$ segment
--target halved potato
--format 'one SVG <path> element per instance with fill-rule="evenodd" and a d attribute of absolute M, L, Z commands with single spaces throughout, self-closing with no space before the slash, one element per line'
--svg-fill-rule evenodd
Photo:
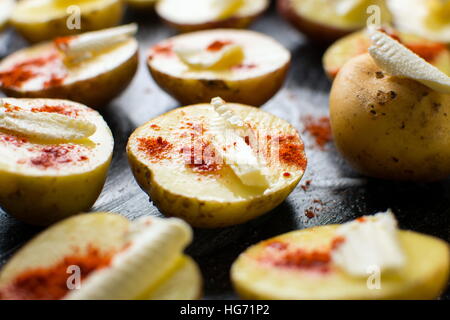
<path fill-rule="evenodd" d="M 11 18 L 11 23 L 24 38 L 31 42 L 38 42 L 55 38 L 54 37 L 78 34 L 84 32 L 108 28 L 119 24 L 123 15 L 123 4 L 121 0 L 27 0 L 23 0 L 18 3 Z M 75 26 L 79 21 L 79 27 Z"/>
<path fill-rule="evenodd" d="M 83 105 L 65 100 L 39 99 L 22 99 L 2 98 L 0 102 L 0 152 L 2 156 L 0 160 L 0 205 L 6 212 L 23 221 L 37 225 L 48 225 L 66 217 L 89 209 L 97 199 L 103 187 L 112 156 L 113 146 L 113 138 L 108 126 L 99 113 Z M 87 121 L 90 126 L 94 125 L 94 133 L 81 139 L 75 139 L 59 137 L 59 131 L 52 130 L 53 122 L 63 117 L 63 126 L 77 120 Z M 50 116 L 52 119 L 32 120 L 38 115 Z M 37 128 L 43 128 L 41 134 L 34 132 Z M 17 117 L 12 124 L 8 116 Z M 29 121 L 23 117 L 23 113 L 28 117 L 34 117 Z M 55 120 L 52 115 L 58 116 Z M 32 129 L 26 130 L 29 125 Z"/>
<path fill-rule="evenodd" d="M 362 0 L 357 3 L 355 7 L 346 13 L 338 14 L 338 7 L 344 5 L 342 0 L 333 1 L 315 0 L 277 0 L 278 10 L 292 25 L 307 36 L 311 41 L 319 43 L 330 43 L 350 33 L 365 27 L 369 16 L 366 12 L 368 6 L 373 5 L 378 5 L 381 9 L 381 16 L 382 22 L 389 22 L 391 18 L 389 12 L 386 7 L 385 0 Z"/>
<path fill-rule="evenodd" d="M 280 89 L 285 79 L 290 62 L 290 53 L 284 47 L 268 36 L 252 31 L 219 29 L 215 30 L 194 32 L 170 38 L 151 48 L 148 60 L 148 67 L 155 81 L 168 93 L 184 105 L 207 102 L 218 95 L 228 101 L 258 106 L 265 103 Z M 181 50 L 190 50 L 194 45 L 195 49 L 205 54 L 214 54 L 224 46 L 237 46 L 241 48 L 243 58 L 234 62 L 227 61 L 223 67 L 217 68 L 195 68 L 182 61 L 176 51 Z"/>
<path fill-rule="evenodd" d="M 219 152 L 212 142 L 215 134 L 212 127 L 217 115 L 212 106 L 208 104 L 202 104 L 177 109 L 154 119 L 137 129 L 129 139 L 127 150 L 129 161 L 134 175 L 141 188 L 149 194 L 150 198 L 164 215 L 179 217 L 196 227 L 209 228 L 229 226 L 246 222 L 269 211 L 281 203 L 290 193 L 302 178 L 306 165 L 303 144 L 296 130 L 284 120 L 253 107 L 236 104 L 227 104 L 234 114 L 243 119 L 248 130 L 238 131 L 239 136 L 247 142 L 266 165 L 269 185 L 266 189 L 244 184 L 227 163 L 219 157 Z"/>
<path fill-rule="evenodd" d="M 393 22 L 398 29 L 404 32 L 418 35 L 422 37 L 433 41 L 445 43 L 450 43 L 450 4 L 448 1 L 434 0 L 389 0 L 387 3 L 393 17 Z"/>
<path fill-rule="evenodd" d="M 98 299 L 198 299 L 201 294 L 202 279 L 198 267 L 195 262 L 180 251 L 172 251 L 168 254 L 160 252 L 153 252 L 153 256 L 142 259 L 142 255 L 148 253 L 138 244 L 147 241 L 149 249 L 163 239 L 170 243 L 171 239 L 166 239 L 170 231 L 175 237 L 181 230 L 179 224 L 173 221 L 154 218 L 145 218 L 137 234 L 133 234 L 134 223 L 119 215 L 108 213 L 92 213 L 79 215 L 65 220 L 55 225 L 38 235 L 9 260 L 0 273 L 0 299 L 66 299 L 94 295 Z M 75 284 L 68 278 L 74 275 L 73 269 L 66 268 L 76 266 L 80 268 L 81 285 L 79 289 L 69 289 L 67 283 Z M 136 288 L 128 286 L 133 281 L 138 281 L 144 290 L 136 295 L 132 295 Z M 153 267 L 162 266 L 164 270 L 153 270 L 152 275 L 146 272 Z M 97 280 L 102 277 L 108 277 L 109 283 Z M 165 259 L 170 255 L 174 257 L 163 263 L 158 260 Z M 40 281 L 40 287 L 32 286 L 33 281 Z M 104 289 L 111 289 L 107 293 Z M 138 264 L 141 268 L 137 269 Z"/>
<path fill-rule="evenodd" d="M 336 41 L 325 53 L 323 59 L 324 70 L 330 79 L 334 79 L 339 71 L 347 61 L 354 57 L 368 52 L 368 48 L 371 46 L 371 42 L 367 35 L 365 30 L 354 33 Z M 432 41 L 416 36 L 396 32 L 395 36 L 407 47 L 448 75 L 450 75 L 450 49 L 444 44 Z"/>
<path fill-rule="evenodd" d="M 7 25 L 15 6 L 15 0 L 0 0 L 0 32 Z"/>
<path fill-rule="evenodd" d="M 20 50 L 3 59 L 0 65 L 0 81 L 1 89 L 7 96 L 33 98 L 51 98 L 66 99 L 79 102 L 94 108 L 99 108 L 104 106 L 111 100 L 122 92 L 130 83 L 137 69 L 138 61 L 138 42 L 132 37 L 106 47 L 105 49 L 78 61 L 68 61 L 64 53 L 57 49 L 57 44 L 73 40 L 79 36 L 64 38 L 58 38 L 53 42 L 47 42 Z"/>
<path fill-rule="evenodd" d="M 406 265 L 396 273 L 381 272 L 381 288 L 377 289 L 368 287 L 369 280 L 369 273 L 366 278 L 352 277 L 334 265 L 330 259 L 330 251 L 336 238 L 337 225 L 329 225 L 291 232 L 262 242 L 247 249 L 237 260 L 233 265 L 231 271 L 231 278 L 236 289 L 242 297 L 252 299 L 281 299 L 304 300 L 317 299 L 321 300 L 340 299 L 433 299 L 438 297 L 447 284 L 450 265 L 449 247 L 447 243 L 439 239 L 410 231 L 399 231 L 399 239 L 407 259 Z M 304 263 L 300 263 L 301 254 L 305 255 Z"/>
<path fill-rule="evenodd" d="M 208 29 L 221 28 L 246 28 L 266 10 L 269 5 L 269 0 L 192 0 L 188 1 L 182 0 L 158 0 L 156 7 L 156 12 L 166 23 L 182 32 L 188 32 Z"/>

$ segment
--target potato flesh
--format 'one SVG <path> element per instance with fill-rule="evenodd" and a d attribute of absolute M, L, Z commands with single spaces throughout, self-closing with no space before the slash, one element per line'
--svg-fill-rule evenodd
<path fill-rule="evenodd" d="M 26 0 L 21 2 L 12 16 L 14 20 L 30 22 L 34 21 L 39 22 L 43 20 L 43 17 L 48 20 L 66 16 L 68 7 L 74 5 L 78 6 L 83 14 L 97 10 L 100 10 L 108 6 L 117 1 L 118 0 L 41 0 Z"/>
<path fill-rule="evenodd" d="M 207 135 L 209 123 L 216 115 L 211 106 L 207 105 L 199 105 L 193 107 L 180 109 L 155 119 L 137 130 L 130 140 L 129 151 L 135 154 L 139 160 L 150 168 L 157 183 L 175 193 L 191 198 L 198 198 L 206 201 L 235 202 L 262 196 L 262 191 L 257 188 L 252 188 L 244 185 L 228 166 L 224 166 L 220 171 L 204 174 L 195 172 L 186 165 L 184 155 L 179 151 L 187 146 L 191 147 L 190 127 L 185 123 L 191 123 L 195 126 L 202 126 Z M 230 104 L 232 110 L 249 123 L 262 126 L 258 130 L 266 130 L 273 136 L 297 135 L 296 130 L 283 120 L 254 108 Z M 144 137 L 162 137 L 171 143 L 174 151 L 171 155 L 171 159 L 158 162 L 151 161 L 145 153 L 139 150 L 137 139 Z M 269 194 L 284 187 L 299 178 L 303 173 L 304 168 L 290 167 L 273 163 L 270 169 L 268 178 L 271 183 L 271 187 L 265 190 L 263 194 Z M 290 173 L 289 178 L 282 176 L 286 172 Z M 154 131 L 152 125 L 158 128 Z"/>
<path fill-rule="evenodd" d="M 407 265 L 396 273 L 381 273 L 381 290 L 370 290 L 367 285 L 368 278 L 355 278 L 330 265 L 330 271 L 323 273 L 301 269 L 278 267 L 260 262 L 267 249 L 267 244 L 274 241 L 288 244 L 307 251 L 329 247 L 335 235 L 337 225 L 313 228 L 289 233 L 276 237 L 247 249 L 232 266 L 232 279 L 235 286 L 241 295 L 246 298 L 269 299 L 292 299 L 296 300 L 311 299 L 432 299 L 438 297 L 445 285 L 448 278 L 449 266 L 450 261 L 448 244 L 435 238 L 408 231 L 400 231 L 399 235 L 400 241 L 407 258 Z"/>
<path fill-rule="evenodd" d="M 164 19 L 177 24 L 199 24 L 217 21 L 223 19 L 213 9 L 211 0 L 194 0 L 190 1 L 178 0 L 162 0 L 157 5 L 157 12 Z M 243 17 L 255 15 L 261 12 L 268 6 L 268 0 L 245 0 L 243 5 L 231 16 L 236 17 Z"/>
<path fill-rule="evenodd" d="M 129 221 L 120 215 L 105 213 L 82 214 L 66 220 L 40 234 L 16 254 L 6 265 L 0 273 L 0 286 L 6 285 L 22 273 L 31 269 L 49 267 L 57 263 L 64 257 L 72 254 L 86 251 L 90 248 L 94 248 L 104 253 L 112 253 L 122 250 L 127 244 L 126 234 L 129 228 Z M 167 271 L 162 279 L 139 297 L 129 297 L 137 299 L 195 299 L 200 297 L 201 285 L 201 275 L 195 262 L 187 256 L 180 255 L 178 262 Z"/>
<path fill-rule="evenodd" d="M 366 31 L 358 31 L 339 40 L 332 45 L 326 52 L 323 60 L 325 70 L 331 78 L 334 78 L 343 65 L 352 58 L 361 54 L 367 53 L 371 44 L 365 32 Z M 401 41 L 407 46 L 443 72 L 450 76 L 450 51 L 442 44 L 430 41 L 419 37 L 406 34 L 399 34 Z M 432 53 L 438 50 L 438 52 L 434 54 Z"/>
<path fill-rule="evenodd" d="M 364 27 L 369 16 L 366 12 L 368 6 L 373 5 L 378 5 L 382 10 L 382 21 L 386 22 L 390 20 L 390 16 L 387 10 L 383 0 L 364 0 L 352 10 L 351 14 L 345 15 L 339 15 L 337 11 L 337 4 L 340 0 L 334 2 L 334 4 L 327 0 L 289 0 L 292 1 L 292 6 L 298 15 L 306 18 L 312 21 L 321 23 L 325 25 L 330 25 L 346 29 L 360 28 Z"/>
<path fill-rule="evenodd" d="M 11 107 L 18 107 L 25 111 L 37 110 L 44 111 L 62 112 L 82 120 L 86 120 L 95 125 L 96 129 L 95 133 L 89 137 L 78 141 L 40 140 L 37 138 L 26 138 L 25 141 L 17 143 L 18 137 L 4 132 L 0 132 L 0 137 L 4 138 L 0 144 L 0 152 L 5 156 L 1 158 L 0 166 L 0 170 L 12 174 L 17 174 L 27 176 L 65 176 L 81 174 L 94 169 L 108 162 L 112 154 L 113 142 L 112 136 L 108 126 L 100 115 L 95 111 L 80 104 L 63 100 L 39 99 L 13 99 L 7 98 L 1 100 L 5 103 L 10 104 Z M 67 156 L 73 156 L 72 161 L 59 162 L 55 160 L 54 166 L 41 165 L 32 163 L 28 160 L 36 158 L 40 156 L 43 148 L 61 145 L 73 145 L 75 148 L 73 152 L 69 152 Z M 8 143 L 9 139 L 13 142 Z M 79 160 L 81 156 L 83 160 Z"/>
<path fill-rule="evenodd" d="M 229 41 L 242 47 L 244 52 L 245 57 L 239 67 L 220 70 L 201 70 L 193 69 L 186 65 L 174 54 L 158 54 L 154 47 L 150 54 L 149 63 L 150 67 L 170 76 L 186 79 L 220 79 L 230 81 L 235 81 L 258 77 L 267 74 L 283 67 L 290 61 L 290 55 L 288 51 L 275 41 L 268 37 L 258 33 L 249 31 L 221 30 L 215 30 L 192 33 L 175 37 L 161 43 L 158 47 L 168 46 L 169 48 L 178 47 L 192 47 L 193 42 L 200 48 L 206 49 L 216 41 Z"/>
<path fill-rule="evenodd" d="M 76 64 L 65 64 L 63 55 L 57 51 L 53 43 L 49 43 L 39 44 L 19 51 L 5 58 L 0 64 L 0 72 L 6 72 L 12 70 L 18 64 L 32 60 L 55 55 L 56 57 L 50 64 L 39 67 L 31 67 L 37 75 L 22 83 L 18 89 L 14 85 L 10 88 L 21 91 L 37 91 L 47 89 L 53 87 L 45 83 L 56 73 L 62 77 L 62 82 L 55 86 L 66 86 L 81 81 L 90 79 L 94 79 L 100 75 L 115 69 L 130 59 L 137 51 L 138 47 L 135 39 L 130 39 L 122 43 L 115 45 L 111 48 L 101 52 L 88 59 L 82 61 Z"/>

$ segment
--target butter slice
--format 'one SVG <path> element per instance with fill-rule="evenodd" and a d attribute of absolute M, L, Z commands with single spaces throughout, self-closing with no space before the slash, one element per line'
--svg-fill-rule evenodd
<path fill-rule="evenodd" d="M 226 69 L 239 64 L 243 61 L 245 55 L 242 47 L 235 44 L 230 44 L 224 46 L 221 50 L 215 51 L 211 51 L 204 48 L 174 48 L 174 51 L 180 60 L 185 64 L 192 68 L 199 69 Z"/>
<path fill-rule="evenodd" d="M 211 132 L 213 136 L 213 144 L 217 151 L 245 186 L 268 188 L 270 185 L 265 173 L 266 167 L 259 162 L 252 149 L 236 132 L 237 127 L 244 128 L 244 123 L 226 104 L 221 98 L 214 98 L 211 103 L 218 116 L 212 120 L 211 127 Z"/>
<path fill-rule="evenodd" d="M 96 130 L 96 126 L 92 123 L 88 121 L 80 119 L 76 119 L 68 116 L 55 113 L 41 112 L 33 112 L 24 110 L 10 111 L 0 110 L 0 129 L 6 130 L 24 136 L 41 140 L 55 140 L 70 141 L 84 139 L 94 134 Z"/>
<path fill-rule="evenodd" d="M 371 29 L 369 34 L 373 44 L 369 49 L 370 54 L 377 65 L 391 75 L 415 80 L 427 86 L 432 89 L 442 93 L 450 93 L 450 78 L 434 66 L 430 64 L 400 43 L 385 33 L 377 30 Z"/>
<path fill-rule="evenodd" d="M 166 219 L 151 217 L 144 217 L 133 222 L 126 237 L 130 245 L 123 251 L 115 255 L 110 266 L 92 273 L 81 285 L 81 289 L 72 291 L 64 298 L 70 300 L 111 300 L 134 299 L 158 283 L 178 260 L 181 256 L 183 250 L 192 239 L 192 232 L 190 227 L 180 219 Z"/>
<path fill-rule="evenodd" d="M 58 49 L 64 53 L 69 59 L 76 60 L 81 60 L 92 56 L 94 53 L 105 50 L 117 44 L 125 41 L 136 34 L 138 28 L 136 23 L 126 25 L 92 32 L 84 33 L 73 37 L 69 37 L 67 41 L 61 42 L 56 39 L 55 43 Z"/>
<path fill-rule="evenodd" d="M 385 213 L 380 213 L 373 216 L 367 216 L 363 217 L 363 221 L 356 220 L 342 225 L 336 230 L 336 235 L 343 238 L 344 242 L 332 251 L 332 262 L 345 272 L 352 276 L 359 277 L 367 276 L 370 271 L 373 267 L 377 267 L 381 271 L 392 271 L 401 269 L 405 264 L 406 259 L 399 242 L 397 222 L 394 215 L 390 209 Z"/>

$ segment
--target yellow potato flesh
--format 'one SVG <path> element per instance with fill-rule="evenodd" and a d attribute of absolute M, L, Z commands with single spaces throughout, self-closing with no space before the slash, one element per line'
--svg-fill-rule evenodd
<path fill-rule="evenodd" d="M 368 54 L 351 59 L 342 69 L 334 81 L 330 97 L 330 118 L 336 147 L 355 169 L 366 175 L 385 179 L 402 180 L 429 181 L 444 179 L 450 175 L 450 123 L 447 118 L 450 113 L 450 95 L 441 94 L 413 80 L 394 77 L 385 74 L 375 63 Z"/>
<path fill-rule="evenodd" d="M 29 112 L 35 108 L 59 108 L 68 112 L 76 112 L 78 117 L 95 124 L 96 130 L 94 134 L 86 139 L 75 141 L 48 141 L 26 136 L 22 143 L 15 143 L 16 139 L 22 138 L 0 129 L 0 149 L 4 155 L 0 162 L 0 204 L 4 210 L 13 216 L 25 222 L 37 225 L 48 225 L 69 216 L 89 209 L 96 201 L 103 187 L 112 156 L 113 146 L 113 139 L 110 131 L 103 119 L 97 112 L 82 105 L 70 101 L 46 99 L 14 99 L 6 98 L 1 101 Z"/>
<path fill-rule="evenodd" d="M 16 65 L 36 59 L 55 56 L 49 63 L 33 69 L 36 75 L 23 83 L 19 86 L 1 83 L 1 88 L 9 97 L 32 98 L 47 98 L 66 99 L 79 102 L 94 108 L 100 108 L 105 106 L 128 86 L 135 74 L 138 64 L 138 45 L 136 39 L 130 39 L 104 50 L 87 59 L 77 63 L 68 63 L 64 61 L 64 56 L 57 51 L 53 43 L 48 42 L 20 50 L 5 58 L 0 64 L 0 73 L 14 70 Z M 53 84 L 47 82 L 55 73 L 63 79 Z"/>
<path fill-rule="evenodd" d="M 128 241 L 126 234 L 130 226 L 130 222 L 120 215 L 107 213 L 92 213 L 79 215 L 68 219 L 57 224 L 40 234 L 32 240 L 15 255 L 11 259 L 0 272 L 0 288 L 12 282 L 17 276 L 29 270 L 39 268 L 49 268 L 61 261 L 65 257 L 73 254 L 86 252 L 89 248 L 94 248 L 105 254 L 115 253 L 126 248 Z M 130 297 L 130 299 L 160 300 L 173 299 L 198 299 L 201 294 L 201 275 L 195 262 L 190 258 L 180 254 L 178 261 L 169 269 L 158 283 L 151 286 L 148 290 L 138 297 Z M 145 277 L 141 280 L 145 282 Z"/>
<path fill-rule="evenodd" d="M 334 79 L 339 71 L 347 61 L 354 57 L 368 52 L 371 43 L 365 32 L 366 31 L 358 31 L 335 42 L 326 52 L 323 59 L 323 65 L 328 76 L 332 79 Z M 442 71 L 448 75 L 450 75 L 450 50 L 443 44 L 434 42 L 415 36 L 404 34 L 398 34 L 399 38 L 404 44 Z"/>
<path fill-rule="evenodd" d="M 329 247 L 335 236 L 336 225 L 332 225 L 291 232 L 271 239 L 251 247 L 241 255 L 233 265 L 231 273 L 233 284 L 242 297 L 253 299 L 290 299 L 294 300 L 315 299 L 335 299 L 339 300 L 350 299 L 433 299 L 439 296 L 446 284 L 448 279 L 450 258 L 448 244 L 441 240 L 414 232 L 406 231 L 399 231 L 399 239 L 407 259 L 407 265 L 397 272 L 381 273 L 381 288 L 368 287 L 369 274 L 366 278 L 354 278 L 330 264 L 328 272 L 319 272 L 313 270 L 290 268 L 263 263 L 260 258 L 267 254 L 267 245 L 271 242 L 279 242 L 288 244 L 306 251 L 312 251 Z"/>
<path fill-rule="evenodd" d="M 185 154 L 179 150 L 190 150 L 191 146 L 201 150 L 202 145 L 193 145 L 190 134 L 202 137 L 206 143 L 212 139 L 207 136 L 211 121 L 216 114 L 208 103 L 178 109 L 152 120 L 135 131 L 129 140 L 127 150 L 130 164 L 136 179 L 142 188 L 149 194 L 151 199 L 165 215 L 180 217 L 197 227 L 220 227 L 242 223 L 268 212 L 284 200 L 300 181 L 305 168 L 294 165 L 276 162 L 269 162 L 269 178 L 273 186 L 266 190 L 244 185 L 227 165 L 219 166 L 217 170 L 203 172 L 186 164 Z M 296 130 L 285 121 L 253 107 L 234 104 L 229 104 L 234 112 L 247 121 L 264 135 L 267 132 L 273 136 L 291 136 L 299 139 Z M 160 138 L 172 145 L 167 157 L 159 160 L 140 149 L 139 138 L 156 140 Z M 199 135 L 195 128 L 203 128 L 205 135 Z M 194 138 L 196 144 L 202 138 Z M 298 140 L 301 148 L 303 144 Z"/>
<path fill-rule="evenodd" d="M 13 14 L 11 20 L 12 25 L 17 29 L 22 36 L 31 42 L 37 42 L 52 39 L 58 36 L 74 35 L 79 33 L 107 28 L 117 25 L 122 18 L 124 9 L 123 4 L 120 0 L 79 0 L 75 1 L 59 0 L 26 0 L 20 2 Z M 67 26 L 68 21 L 72 22 L 76 21 L 74 11 L 68 11 L 68 7 L 76 5 L 81 11 L 81 22 L 79 28 L 72 28 Z"/>
<path fill-rule="evenodd" d="M 329 1 L 319 0 L 290 0 L 293 8 L 299 16 L 305 17 L 307 19 L 314 22 L 343 29 L 358 29 L 364 27 L 370 15 L 366 12 L 369 5 L 377 5 L 381 10 L 381 16 L 382 22 L 390 22 L 390 15 L 386 7 L 384 0 L 364 0 L 362 1 L 346 14 L 337 14 L 336 5 L 330 4 Z"/>
<path fill-rule="evenodd" d="M 219 96 L 227 101 L 259 106 L 268 101 L 281 87 L 285 79 L 290 61 L 290 53 L 278 43 L 272 39 L 262 34 L 250 31 L 218 29 L 187 34 L 171 38 L 153 47 L 148 60 L 148 67 L 155 81 L 162 88 L 184 105 L 209 102 L 212 98 Z M 194 43 L 197 48 L 206 50 L 217 41 L 226 41 L 242 47 L 244 55 L 244 59 L 230 68 L 230 62 L 221 64 L 228 67 L 220 69 L 215 68 L 202 70 L 192 68 L 181 61 L 173 51 L 175 47 L 190 48 Z"/>

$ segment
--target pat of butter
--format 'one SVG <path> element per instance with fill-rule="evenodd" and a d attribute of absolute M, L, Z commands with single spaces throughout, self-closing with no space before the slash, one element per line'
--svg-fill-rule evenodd
<path fill-rule="evenodd" d="M 268 188 L 270 185 L 266 175 L 266 167 L 259 161 L 251 147 L 236 132 L 236 127 L 244 128 L 244 121 L 237 116 L 226 104 L 221 98 L 213 98 L 211 104 L 218 115 L 211 123 L 211 132 L 213 136 L 213 144 L 220 155 L 230 167 L 243 184 L 250 186 L 257 187 Z"/>
<path fill-rule="evenodd" d="M 181 255 L 183 250 L 192 241 L 192 230 L 183 220 L 173 218 L 169 219 L 143 217 L 133 222 L 125 237 L 129 244 L 126 249 L 115 255 L 110 266 L 92 273 L 82 284 L 81 288 L 70 292 L 65 298 L 71 300 L 92 300 L 105 299 L 109 300 L 128 299 L 134 299 L 148 290 L 160 280 Z"/>
<path fill-rule="evenodd" d="M 174 48 L 174 51 L 180 60 L 189 67 L 196 69 L 227 69 L 232 67 L 241 63 L 245 57 L 243 49 L 241 46 L 234 44 L 229 44 L 224 46 L 220 50 L 214 51 L 208 50 L 205 48 Z"/>
<path fill-rule="evenodd" d="M 212 12 L 215 12 L 216 17 L 219 19 L 226 19 L 231 17 L 237 13 L 242 7 L 245 3 L 245 0 L 211 0 L 211 6 Z"/>
<path fill-rule="evenodd" d="M 361 220 L 356 220 L 342 225 L 336 230 L 336 235 L 344 239 L 343 243 L 332 251 L 332 260 L 334 264 L 350 275 L 358 277 L 367 276 L 374 266 L 381 271 L 392 270 L 397 270 L 401 268 L 405 265 L 405 257 L 398 239 L 398 231 L 397 222 L 391 210 L 387 212 L 365 217 Z"/>
<path fill-rule="evenodd" d="M 430 64 L 400 43 L 385 33 L 374 29 L 369 29 L 369 34 L 373 44 L 369 49 L 370 54 L 378 66 L 391 75 L 415 80 L 434 90 L 444 93 L 450 93 L 450 78 L 445 74 L 434 66 Z"/>
<path fill-rule="evenodd" d="M 83 33 L 75 36 L 55 39 L 54 43 L 57 48 L 66 55 L 69 60 L 77 61 L 91 57 L 94 53 L 102 51 L 127 40 L 136 34 L 138 28 L 136 23 L 126 25 L 92 32 Z"/>
<path fill-rule="evenodd" d="M 92 123 L 88 121 L 80 119 L 76 119 L 65 115 L 45 112 L 34 112 L 22 110 L 8 111 L 0 110 L 0 129 L 6 130 L 24 136 L 41 140 L 55 140 L 70 141 L 84 139 L 94 134 L 96 130 L 96 126 Z"/>

